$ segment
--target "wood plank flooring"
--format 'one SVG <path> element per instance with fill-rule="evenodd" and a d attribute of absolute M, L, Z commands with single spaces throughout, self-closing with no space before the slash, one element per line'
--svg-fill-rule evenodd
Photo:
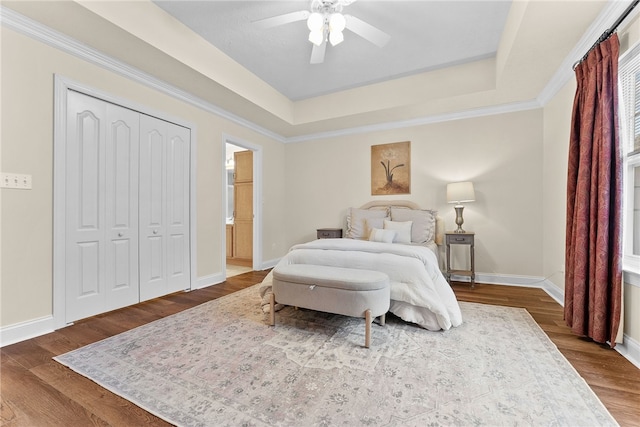
<path fill-rule="evenodd" d="M 0 425 L 9 427 L 26 426 L 167 426 L 166 422 L 143 410 L 55 362 L 52 357 L 234 292 L 260 282 L 267 272 L 251 272 L 226 279 L 224 283 L 188 293 L 178 293 L 80 321 L 71 326 L 43 336 L 2 348 L 0 355 Z M 479 284 L 473 290 L 464 284 L 453 284 L 458 300 L 526 308 L 561 351 L 592 388 L 622 427 L 640 425 L 640 371 L 615 351 L 575 336 L 564 324 L 561 307 L 541 289 L 486 285 Z"/>

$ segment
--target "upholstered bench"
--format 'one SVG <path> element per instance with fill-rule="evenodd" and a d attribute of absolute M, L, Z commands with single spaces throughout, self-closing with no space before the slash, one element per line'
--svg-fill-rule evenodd
<path fill-rule="evenodd" d="M 276 303 L 341 315 L 365 318 L 365 347 L 369 348 L 371 337 L 371 324 L 373 319 L 380 316 L 380 324 L 385 325 L 385 316 L 390 306 L 390 288 L 388 276 L 381 272 L 357 269 L 307 264 L 291 264 L 276 267 L 273 272 L 272 293 L 270 301 L 270 324 L 275 326 L 275 307 Z"/>

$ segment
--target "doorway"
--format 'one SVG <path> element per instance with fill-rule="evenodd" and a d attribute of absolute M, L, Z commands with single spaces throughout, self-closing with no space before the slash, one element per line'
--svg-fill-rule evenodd
<path fill-rule="evenodd" d="M 241 142 L 231 138 L 225 138 L 224 145 L 224 201 L 225 210 L 224 214 L 225 222 L 225 278 L 231 277 L 254 270 L 257 263 L 255 255 L 256 251 L 257 221 L 257 214 L 256 191 L 259 178 L 256 159 L 259 152 L 245 142 Z"/>

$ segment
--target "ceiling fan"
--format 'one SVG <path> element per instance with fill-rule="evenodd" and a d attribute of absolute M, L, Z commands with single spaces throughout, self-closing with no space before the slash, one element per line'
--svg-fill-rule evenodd
<path fill-rule="evenodd" d="M 310 31 L 309 40 L 313 45 L 310 62 L 312 64 L 318 64 L 324 62 L 327 41 L 334 46 L 344 41 L 343 30 L 347 29 L 379 47 L 386 45 L 390 38 L 388 34 L 354 16 L 342 13 L 343 8 L 357 0 L 312 0 L 310 10 L 302 10 L 259 20 L 252 22 L 259 28 L 266 29 L 294 22 L 306 20 Z"/>

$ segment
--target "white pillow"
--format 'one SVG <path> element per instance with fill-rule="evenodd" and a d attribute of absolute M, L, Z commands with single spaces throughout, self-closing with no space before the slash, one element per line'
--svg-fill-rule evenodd
<path fill-rule="evenodd" d="M 387 216 L 388 217 L 380 218 L 367 218 L 365 221 L 365 235 L 370 235 L 371 231 L 374 229 L 383 229 L 384 227 L 384 220 L 390 220 L 391 218 Z"/>
<path fill-rule="evenodd" d="M 415 243 L 425 243 L 435 240 L 436 230 L 436 221 L 437 211 L 429 210 L 422 210 L 402 208 L 395 207 L 391 207 L 391 221 L 413 221 L 411 236 L 411 241 Z"/>
<path fill-rule="evenodd" d="M 411 237 L 412 221 L 399 222 L 395 221 L 384 220 L 384 229 L 389 230 L 394 230 L 397 232 L 394 242 L 401 243 L 411 243 Z"/>
<path fill-rule="evenodd" d="M 386 209 L 375 209 L 369 210 L 363 209 L 349 208 L 347 219 L 347 230 L 346 237 L 354 239 L 367 239 L 369 235 L 366 222 L 367 219 L 384 218 L 388 216 L 388 213 Z"/>
<path fill-rule="evenodd" d="M 373 228 L 369 236 L 369 240 L 371 241 L 387 243 L 392 243 L 397 233 L 395 230 L 388 230 L 376 228 Z"/>

